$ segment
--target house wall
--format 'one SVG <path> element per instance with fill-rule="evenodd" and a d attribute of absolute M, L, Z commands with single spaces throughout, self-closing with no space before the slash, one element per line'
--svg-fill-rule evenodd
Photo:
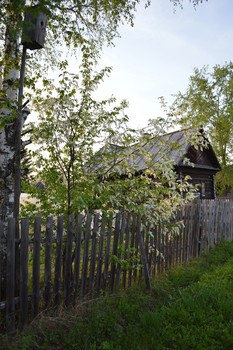
<path fill-rule="evenodd" d="M 214 174 L 210 173 L 209 172 L 202 169 L 186 168 L 188 169 L 179 169 L 179 172 L 181 177 L 186 177 L 184 176 L 189 175 L 191 178 L 190 182 L 194 185 L 199 185 L 200 198 L 203 199 L 215 199 L 216 195 L 215 189 Z"/>

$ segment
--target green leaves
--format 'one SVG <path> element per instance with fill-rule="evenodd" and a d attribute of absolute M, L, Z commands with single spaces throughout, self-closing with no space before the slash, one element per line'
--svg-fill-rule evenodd
<path fill-rule="evenodd" d="M 176 120 L 183 125 L 188 127 L 199 128 L 203 126 L 218 158 L 222 166 L 224 167 L 232 162 L 233 158 L 233 72 L 233 66 L 232 62 L 223 64 L 223 66 L 217 65 L 210 71 L 206 66 L 201 69 L 195 69 L 193 74 L 190 78 L 189 85 L 185 93 L 179 92 L 173 104 L 171 115 L 175 116 Z M 223 182 L 223 187 L 225 186 Z"/>
<path fill-rule="evenodd" d="M 120 116 L 127 103 L 123 102 L 116 106 L 114 97 L 100 102 L 92 97 L 93 93 L 105 76 L 110 70 L 107 68 L 98 73 L 94 73 L 94 63 L 87 44 L 82 49 L 83 55 L 80 70 L 80 76 L 71 74 L 67 70 L 60 74 L 59 83 L 46 79 L 39 98 L 33 99 L 34 107 L 39 114 L 38 123 L 31 126 L 33 131 L 31 137 L 37 149 L 33 154 L 34 166 L 37 172 L 36 179 L 44 184 L 45 189 L 30 189 L 31 195 L 38 198 L 41 204 L 39 210 L 43 209 L 46 214 L 57 212 L 68 213 L 94 207 L 96 179 L 88 174 L 86 164 L 90 163 L 95 148 L 116 133 L 124 130 L 126 118 Z"/>
<path fill-rule="evenodd" d="M 34 106 L 38 113 L 38 123 L 32 126 L 32 133 L 31 137 L 36 147 L 32 157 L 35 180 L 27 189 L 33 198 L 37 198 L 39 202 L 37 209 L 41 215 L 57 214 L 61 213 L 66 214 L 84 211 L 92 212 L 98 210 L 105 213 L 121 210 L 134 213 L 139 213 L 147 218 L 148 222 L 156 224 L 161 220 L 168 222 L 174 218 L 176 212 L 184 203 L 193 198 L 193 190 L 185 178 L 181 183 L 174 169 L 174 160 L 170 158 L 169 151 L 171 147 L 177 150 L 183 145 L 173 144 L 168 144 L 165 138 L 160 138 L 166 126 L 166 121 L 161 119 L 151 122 L 148 128 L 149 133 L 128 128 L 127 123 L 128 119 L 124 110 L 127 106 L 127 101 L 121 101 L 118 105 L 114 97 L 100 101 L 94 98 L 94 93 L 104 78 L 111 70 L 107 67 L 99 72 L 95 72 L 95 59 L 92 55 L 90 48 L 85 44 L 82 48 L 82 64 L 79 70 L 80 74 L 71 74 L 65 70 L 59 77 L 59 83 L 46 79 L 39 96 L 33 100 Z M 149 151 L 159 139 L 158 146 L 161 150 L 157 160 L 153 160 Z M 35 215 L 36 207 L 31 205 L 26 210 L 25 215 Z M 144 162 L 144 171 L 138 170 L 138 159 Z M 36 182 L 40 182 L 45 186 L 41 188 L 35 187 Z"/>

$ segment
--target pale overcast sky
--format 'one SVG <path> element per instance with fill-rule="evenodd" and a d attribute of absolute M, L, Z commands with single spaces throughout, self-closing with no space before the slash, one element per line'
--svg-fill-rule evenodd
<path fill-rule="evenodd" d="M 233 24 L 232 20 L 233 8 L 233 0 L 210 0 L 199 5 L 195 10 L 188 0 L 184 0 L 184 10 L 177 8 L 175 14 L 173 4 L 168 0 L 152 0 L 151 6 L 145 10 L 142 6 L 138 8 L 134 28 L 124 25 L 120 30 L 121 38 L 115 40 L 115 47 L 105 49 L 101 63 L 113 67 L 113 71 L 101 86 L 98 93 L 106 97 L 112 94 L 119 100 L 128 99 L 130 106 L 127 112 L 130 118 L 130 126 L 139 128 L 146 127 L 148 119 L 159 116 L 161 112 L 158 97 L 163 95 L 167 101 L 172 102 L 172 95 L 180 91 L 184 92 L 188 84 L 188 80 L 195 67 L 201 68 L 205 65 L 213 66 L 217 64 L 223 64 L 233 59 Z"/>

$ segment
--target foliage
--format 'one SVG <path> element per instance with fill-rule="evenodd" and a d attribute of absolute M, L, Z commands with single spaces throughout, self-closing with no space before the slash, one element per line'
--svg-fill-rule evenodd
<path fill-rule="evenodd" d="M 40 11 L 46 12 L 48 18 L 46 46 L 45 50 L 28 52 L 27 71 L 25 82 L 28 89 L 27 95 L 40 115 L 39 122 L 32 129 L 31 140 L 39 146 L 36 151 L 31 153 L 35 168 L 36 180 L 42 181 L 44 189 L 39 189 L 27 184 L 25 190 L 39 199 L 41 215 L 84 210 L 92 211 L 96 209 L 107 210 L 125 209 L 139 211 L 155 220 L 162 218 L 169 220 L 173 217 L 175 210 L 187 200 L 193 197 L 187 181 L 179 182 L 173 170 L 174 163 L 165 155 L 156 165 L 152 165 L 151 159 L 141 147 L 148 140 L 141 134 L 126 128 L 127 117 L 119 115 L 126 106 L 125 100 L 117 106 L 114 98 L 99 102 L 94 99 L 93 92 L 105 75 L 111 71 L 108 67 L 98 73 L 94 73 L 94 65 L 104 44 L 112 44 L 120 23 L 129 23 L 133 25 L 134 15 L 138 0 L 116 1 L 109 0 L 105 1 L 89 0 L 82 2 L 71 0 L 2 0 L 1 5 L 1 14 L 3 19 L 0 28 L 0 47 L 5 48 L 4 33 L 7 28 L 9 34 L 8 43 L 14 43 L 19 52 L 18 42 L 21 31 L 28 23 L 23 23 L 23 12 L 28 5 L 34 5 L 28 10 L 35 15 Z M 88 165 L 99 162 L 93 156 L 94 146 L 98 140 L 102 140 L 101 160 L 98 174 L 87 169 Z M 148 167 L 146 173 L 134 176 L 136 170 L 133 157 L 139 152 L 143 153 Z M 20 54 L 12 64 L 11 56 L 13 51 L 11 47 L 8 55 L 1 56 L 1 63 L 8 71 L 17 66 Z M 82 61 L 80 73 L 71 74 L 69 64 L 70 53 L 77 59 L 77 65 Z M 27 209 L 27 213 L 33 214 L 39 207 L 32 204 Z M 117 139 L 117 152 L 109 152 L 109 148 Z M 49 80 L 53 69 L 59 77 L 58 81 Z M 129 153 L 129 146 L 135 144 L 134 151 Z M 9 32 L 9 18 L 14 25 Z M 120 160 L 121 173 L 116 169 Z M 157 127 L 152 134 L 159 136 Z M 122 173 L 125 177 L 122 182 Z"/>
<path fill-rule="evenodd" d="M 101 350 L 112 349 L 117 350 L 130 349 L 134 350 L 143 349 L 231 349 L 233 345 L 232 327 L 233 323 L 232 312 L 232 298 L 233 242 L 223 242 L 206 255 L 191 261 L 186 265 L 176 268 L 167 275 L 157 281 L 151 294 L 139 287 L 126 291 L 122 291 L 113 296 L 106 296 L 93 303 L 80 305 L 77 309 L 70 312 L 66 310 L 58 317 L 42 317 L 24 334 L 12 341 L 3 338 L 1 343 L 5 349 L 36 349 L 39 345 L 40 349 L 54 349 L 58 347 L 68 349 L 86 349 Z"/>
<path fill-rule="evenodd" d="M 34 15 L 41 11 L 47 15 L 47 24 L 45 50 L 37 50 L 28 52 L 26 85 L 31 89 L 35 90 L 36 82 L 42 77 L 46 77 L 48 73 L 55 69 L 61 70 L 66 65 L 72 53 L 77 59 L 79 56 L 79 46 L 86 42 L 92 43 L 97 55 L 100 49 L 105 45 L 112 45 L 115 37 L 119 36 L 118 29 L 120 24 L 129 24 L 133 27 L 135 13 L 140 0 L 108 0 L 104 1 L 98 0 L 86 0 L 81 2 L 77 0 L 2 0 L 0 11 L 0 66 L 10 69 L 13 63 L 10 57 L 5 56 L 5 33 L 10 19 L 11 25 L 10 32 L 11 40 L 15 41 L 18 36 L 19 39 L 22 29 L 29 24 L 23 21 L 23 14 L 26 9 Z M 170 0 L 174 6 L 180 5 L 182 7 L 182 0 Z M 189 0 L 195 6 L 204 0 Z M 145 7 L 149 6 L 151 0 L 144 0 Z M 62 53 L 66 50 L 66 54 Z"/>
<path fill-rule="evenodd" d="M 174 160 L 170 159 L 169 150 L 171 146 L 178 149 L 183 146 L 167 144 L 163 140 L 160 158 L 156 163 L 152 161 L 149 149 L 165 130 L 166 123 L 162 119 L 151 122 L 148 132 L 129 129 L 127 125 L 127 117 L 123 111 L 127 104 L 124 100 L 117 106 L 114 97 L 101 101 L 94 99 L 94 91 L 110 70 L 106 68 L 98 73 L 94 72 L 94 59 L 88 46 L 84 45 L 82 49 L 83 59 L 80 69 L 80 75 L 69 75 L 67 71 L 60 75 L 60 80 L 57 87 L 47 79 L 46 88 L 40 90 L 40 97 L 35 98 L 34 105 L 38 112 L 38 124 L 31 125 L 32 133 L 31 137 L 37 149 L 31 152 L 31 158 L 34 164 L 34 182 L 25 184 L 24 190 L 39 201 L 39 205 L 30 204 L 22 211 L 26 215 L 32 215 L 67 214 L 76 212 L 100 210 L 103 212 L 121 210 L 139 213 L 151 222 L 157 222 L 162 219 L 168 222 L 173 219 L 177 209 L 192 198 L 194 190 L 189 184 L 187 178 L 180 182 L 174 169 Z M 146 171 L 138 172 L 137 161 L 138 156 L 144 160 Z M 38 181 L 44 185 L 39 188 L 34 185 Z"/>
<path fill-rule="evenodd" d="M 91 50 L 86 44 L 82 48 L 83 61 L 80 70 L 80 76 L 76 74 L 70 74 L 66 71 L 61 74 L 57 87 L 50 79 L 43 83 L 47 86 L 38 91 L 40 96 L 34 100 L 34 106 L 39 115 L 37 124 L 28 126 L 32 130 L 31 137 L 36 148 L 31 154 L 30 158 L 34 160 L 35 180 L 42 182 L 44 188 L 37 189 L 33 186 L 26 186 L 26 190 L 39 198 L 41 205 L 40 209 L 42 213 L 63 213 L 69 213 L 75 210 L 91 209 L 91 204 L 96 178 L 88 174 L 85 164 L 93 157 L 93 145 L 103 142 L 107 138 L 113 137 L 117 130 L 125 131 L 124 124 L 127 119 L 123 112 L 123 108 L 128 104 L 124 101 L 117 105 L 114 97 L 101 101 L 96 100 L 91 96 L 104 77 L 111 69 L 107 67 L 98 73 L 93 72 L 94 57 L 92 57 Z M 32 213 L 32 206 L 28 209 Z"/>
<path fill-rule="evenodd" d="M 93 52 L 98 56 L 103 45 L 112 45 L 114 37 L 118 36 L 118 29 L 119 25 L 125 23 L 133 25 L 135 10 L 139 0 L 134 1 L 130 0 L 125 1 L 119 0 L 115 1 L 87 0 L 81 2 L 73 0 L 2 0 L 0 12 L 1 19 L 0 24 L 0 66 L 4 67 L 5 73 L 18 64 L 12 59 L 12 53 L 10 49 L 8 56 L 6 50 L 5 34 L 10 22 L 11 26 L 9 33 L 9 38 L 12 43 L 20 40 L 21 33 L 23 28 L 30 25 L 23 21 L 23 15 L 26 10 L 35 16 L 41 11 L 47 15 L 47 23 L 45 49 L 32 51 L 27 51 L 27 61 L 25 85 L 32 91 L 36 92 L 36 84 L 38 81 L 43 82 L 43 78 L 45 78 L 55 70 L 59 72 L 67 67 L 69 59 L 73 56 L 78 59 L 80 45 L 87 43 L 92 44 Z M 18 47 L 18 51 L 23 49 Z M 18 54 L 18 63 L 20 58 Z"/>
<path fill-rule="evenodd" d="M 216 174 L 216 186 L 217 192 L 218 194 L 223 196 L 228 194 L 228 193 L 232 192 L 233 186 L 233 165 L 231 164 L 222 167 L 222 171 Z"/>
<path fill-rule="evenodd" d="M 134 1 L 130 0 L 124 1 L 119 0 L 109 1 L 89 0 L 80 2 L 75 0 L 2 0 L 0 11 L 0 79 L 2 83 L 0 95 L 1 122 L 0 120 L 1 146 L 4 152 L 0 166 L 1 188 L 0 195 L 2 199 L 1 210 L 1 217 L 5 218 L 12 215 L 18 216 L 18 211 L 20 188 L 19 174 L 20 170 L 19 155 L 21 127 L 24 123 L 24 119 L 17 121 L 17 103 L 22 100 L 23 104 L 27 98 L 31 100 L 39 92 L 38 86 L 44 85 L 45 89 L 49 76 L 54 73 L 58 76 L 61 72 L 64 76 L 69 66 L 68 59 L 73 54 L 76 59 L 79 55 L 80 45 L 91 47 L 91 55 L 97 59 L 104 44 L 112 44 L 114 37 L 118 35 L 117 30 L 120 23 L 128 23 L 133 24 L 134 14 L 138 0 Z M 47 16 L 47 33 L 45 50 L 27 51 L 27 59 L 25 85 L 30 93 L 19 96 L 19 70 L 22 51 L 20 44 L 23 29 L 32 27 L 31 23 L 24 21 L 24 14 L 26 11 L 36 18 L 39 12 L 44 12 Z M 59 91 L 66 89 L 64 84 Z M 66 81 L 61 79 L 62 84 Z"/>
<path fill-rule="evenodd" d="M 182 125 L 199 128 L 202 124 L 223 168 L 223 173 L 219 177 L 222 181 L 222 190 L 229 185 L 232 186 L 226 179 L 225 168 L 233 161 L 233 85 L 233 65 L 230 61 L 222 66 L 218 65 L 214 66 L 211 73 L 206 65 L 201 69 L 195 69 L 193 74 L 190 78 L 189 85 L 185 93 L 178 93 L 170 111 L 171 115 L 176 117 Z"/>
<path fill-rule="evenodd" d="M 132 271 L 140 270 L 143 266 L 144 265 L 140 264 L 140 255 L 136 250 L 135 248 L 129 248 L 127 249 L 122 245 L 118 247 L 118 256 L 116 255 L 112 255 L 111 258 L 111 262 L 112 262 L 118 265 L 123 271 L 133 270 Z M 124 256 L 128 256 L 126 257 L 124 259 Z"/>

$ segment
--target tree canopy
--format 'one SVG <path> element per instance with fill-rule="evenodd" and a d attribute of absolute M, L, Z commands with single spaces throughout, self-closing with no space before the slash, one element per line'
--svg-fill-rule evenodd
<path fill-rule="evenodd" d="M 15 154 L 14 136 L 17 124 L 15 118 L 16 112 L 20 54 L 20 38 L 23 27 L 29 25 L 24 20 L 25 9 L 35 15 L 41 11 L 47 14 L 47 36 L 45 50 L 27 52 L 27 67 L 25 83 L 28 88 L 28 95 L 24 94 L 24 101 L 27 96 L 42 115 L 38 127 L 42 133 L 38 134 L 34 127 L 34 140 L 47 145 L 47 149 L 50 153 L 50 160 L 59 161 L 56 152 L 62 154 L 63 158 L 60 158 L 60 171 L 62 162 L 66 162 L 70 174 L 73 163 L 73 148 L 89 138 L 95 139 L 95 135 L 100 134 L 105 130 L 107 136 L 116 131 L 108 126 L 114 124 L 114 117 L 118 121 L 118 114 L 125 105 L 125 102 L 114 108 L 107 107 L 108 101 L 97 102 L 92 98 L 91 94 L 96 85 L 109 70 L 108 68 L 99 73 L 92 75 L 97 58 L 104 43 L 112 44 L 114 37 L 118 35 L 118 26 L 122 23 L 133 24 L 136 7 L 140 0 L 85 0 L 81 2 L 77 0 L 2 0 L 0 11 L 1 20 L 0 25 L 0 55 L 1 65 L 4 69 L 4 80 L 1 103 L 2 116 L 1 121 L 2 130 L 1 147 L 7 150 L 4 156 L 4 160 L 0 165 L 0 173 L 3 185 L 2 196 L 6 207 L 12 207 L 13 187 L 16 165 L 14 164 Z M 77 56 L 77 68 L 83 58 L 79 81 L 78 72 L 69 72 L 69 61 L 67 56 L 71 53 Z M 49 79 L 52 69 L 55 69 L 60 85 L 53 90 L 53 82 Z M 102 196 L 106 203 L 107 193 L 111 199 L 110 192 L 115 194 L 116 190 L 112 187 L 105 191 L 106 195 Z M 134 193 L 136 199 L 141 197 L 131 188 L 132 180 L 128 184 L 130 189 L 128 193 Z M 86 155 L 91 148 L 85 142 L 85 148 L 80 148 Z M 3 210 L 1 216 L 6 217 L 12 213 L 10 208 L 7 213 Z M 53 169 L 47 161 L 47 169 L 57 170 L 54 162 Z M 131 137 L 130 133 L 124 133 L 124 139 L 127 140 Z M 182 4 L 182 1 L 173 1 L 173 5 Z M 41 162 L 45 165 L 47 159 L 42 157 Z M 144 181 L 150 181 L 153 176 L 148 176 Z M 144 190 L 141 185 L 134 188 L 141 188 L 141 196 Z M 54 145 L 63 147 L 55 151 Z M 49 146 L 50 137 L 53 142 L 53 146 Z M 63 177 L 72 179 L 63 172 Z M 145 1 L 145 7 L 149 6 L 149 1 Z M 195 5 L 201 1 L 191 1 Z M 97 128 L 90 127 L 91 123 Z M 62 135 L 65 129 L 67 134 Z M 114 98 L 109 100 L 114 103 Z M 167 182 L 174 183 L 171 179 Z M 80 123 L 83 122 L 83 130 Z M 68 209 L 70 204 L 68 199 Z M 128 192 L 124 190 L 124 194 Z"/>
<path fill-rule="evenodd" d="M 128 119 L 124 110 L 127 105 L 126 101 L 117 103 L 113 97 L 100 101 L 95 100 L 93 93 L 109 71 L 108 67 L 98 73 L 93 70 L 93 63 L 90 56 L 86 54 L 86 45 L 82 52 L 83 58 L 79 76 L 65 73 L 60 76 L 60 81 L 57 86 L 48 81 L 45 89 L 40 90 L 41 98 L 36 97 L 34 104 L 39 114 L 37 125 L 31 125 L 31 137 L 36 148 L 31 152 L 33 181 L 27 181 L 24 185 L 25 191 L 38 201 L 36 204 L 30 203 L 23 210 L 25 215 L 34 215 L 39 213 L 43 216 L 53 214 L 100 210 L 106 212 L 119 210 L 140 213 L 148 218 L 148 222 L 157 222 L 162 219 L 169 221 L 174 218 L 176 211 L 187 201 L 193 198 L 195 189 L 190 186 L 187 179 L 179 180 L 174 169 L 174 162 L 165 152 L 156 163 L 152 162 L 150 154 L 143 146 L 152 142 L 165 131 L 166 121 L 161 119 L 152 122 L 147 130 L 138 131 L 128 128 L 127 123 Z M 139 156 L 143 157 L 146 165 L 146 171 L 139 173 L 134 159 Z M 170 149 L 170 145 L 164 144 L 165 150 Z"/>
<path fill-rule="evenodd" d="M 222 65 L 215 65 L 211 71 L 207 65 L 200 69 L 195 69 L 193 74 L 190 78 L 189 84 L 185 93 L 179 92 L 172 106 L 171 114 L 177 118 L 182 125 L 199 128 L 202 124 L 204 128 L 223 168 L 224 174 L 218 175 L 222 183 L 219 183 L 218 186 L 230 186 L 229 175 L 229 171 L 228 167 L 233 161 L 233 63 L 229 62 Z M 233 179 L 230 184 L 233 185 Z M 230 178 L 233 178 L 232 173 Z"/>

